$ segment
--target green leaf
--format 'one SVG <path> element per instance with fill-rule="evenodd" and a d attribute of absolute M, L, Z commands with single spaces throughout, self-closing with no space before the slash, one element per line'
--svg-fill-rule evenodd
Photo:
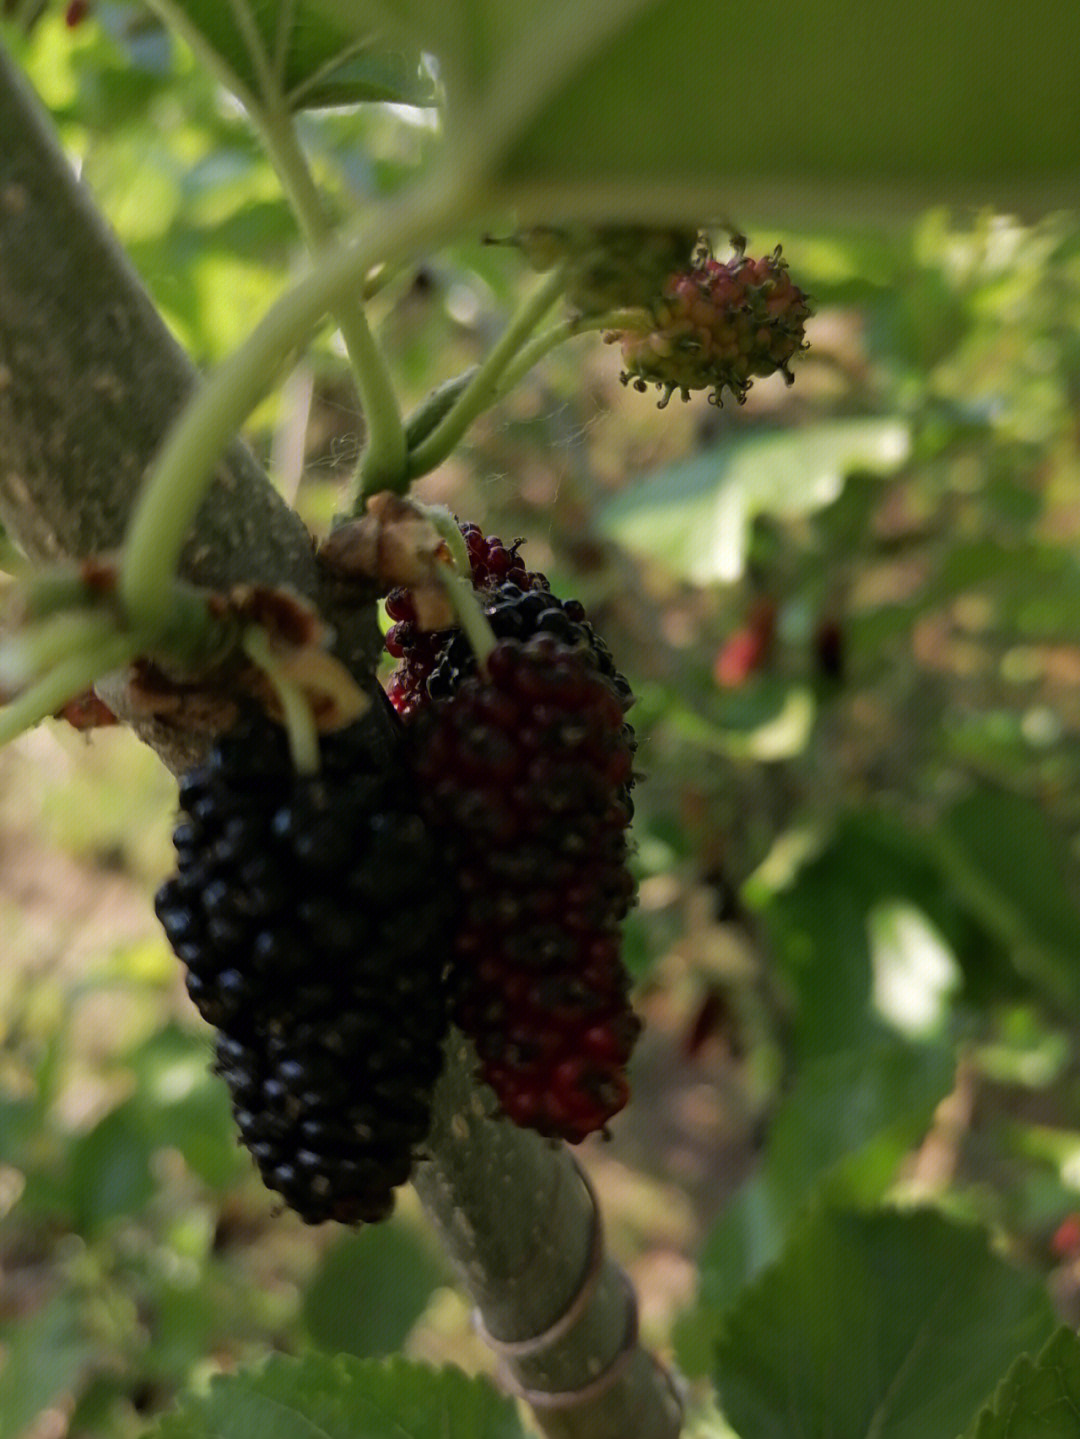
<path fill-rule="evenodd" d="M 801 753 L 806 748 L 816 717 L 816 706 L 812 692 L 807 685 L 793 684 L 779 676 L 760 676 L 748 689 L 712 696 L 706 706 L 708 714 L 690 708 L 678 697 L 672 698 L 664 714 L 664 723 L 688 741 L 725 758 L 752 759 L 761 762 L 778 762 Z"/>
<path fill-rule="evenodd" d="M 122 1215 L 137 1212 L 149 1201 L 156 1189 L 150 1162 L 155 1144 L 140 1124 L 137 1101 L 128 1100 L 118 1106 L 71 1146 L 69 1191 L 75 1226 L 80 1232 L 91 1232 L 103 1224 Z"/>
<path fill-rule="evenodd" d="M 938 1103 L 951 1089 L 954 1071 L 953 1055 L 948 1051 L 887 1039 L 856 1050 L 817 1057 L 800 1071 L 794 1088 L 779 1107 L 770 1135 L 764 1173 L 776 1209 L 790 1214 L 801 1208 L 818 1183 L 828 1176 L 831 1194 L 843 1187 L 846 1197 L 872 1203 L 890 1183 L 904 1154 L 922 1136 Z"/>
<path fill-rule="evenodd" d="M 434 87 L 418 59 L 385 50 L 373 42 L 370 25 L 339 24 L 310 0 L 240 0 L 236 6 L 217 0 L 149 0 L 153 7 L 199 52 L 210 52 L 244 103 L 283 101 L 289 109 L 335 106 L 382 100 L 426 106 L 434 102 Z M 240 24 L 238 14 L 246 16 L 247 26 Z"/>
<path fill-rule="evenodd" d="M 224 1188 L 250 1169 L 249 1159 L 237 1143 L 227 1087 L 210 1069 L 204 1045 L 200 1038 L 171 1025 L 157 1032 L 128 1057 L 136 1079 L 135 1092 L 128 1104 L 133 1107 L 148 1144 L 155 1148 L 165 1142 L 180 1151 L 190 1169 L 212 1188 Z"/>
<path fill-rule="evenodd" d="M 916 1047 L 896 1039 L 884 1039 L 866 1046 L 813 1059 L 800 1070 L 793 1088 L 776 1110 L 762 1167 L 734 1196 L 708 1234 L 699 1261 L 700 1307 L 710 1312 L 697 1318 L 704 1331 L 736 1303 L 741 1292 L 781 1251 L 792 1223 L 827 1196 L 829 1202 L 872 1204 L 881 1198 L 895 1179 L 898 1163 L 924 1132 L 936 1106 L 951 1087 L 954 1070 L 952 1055 L 944 1050 Z M 691 1352 L 696 1352 L 697 1336 L 685 1327 L 683 1336 Z"/>
<path fill-rule="evenodd" d="M 1061 203 L 1072 203 L 1080 160 L 1080 99 L 1073 60 L 1080 47 L 1080 9 L 1069 0 L 1041 5 L 1037 21 L 1003 0 L 960 0 L 945 8 L 925 0 L 869 6 L 846 0 L 801 7 L 770 0 L 746 8 L 724 3 L 697 7 L 691 18 L 678 0 L 662 0 L 629 11 L 610 42 L 591 53 L 537 113 L 504 162 L 515 186 L 545 189 L 574 185 L 582 195 L 653 184 L 678 197 L 695 193 L 725 216 L 749 209 L 826 213 L 831 204 L 880 203 L 882 187 L 894 198 L 920 207 L 937 199 L 1005 204 L 1018 188 L 1028 195 L 1045 187 Z"/>
<path fill-rule="evenodd" d="M 334 67 L 305 74 L 299 66 L 294 66 L 289 93 L 290 104 L 293 109 L 329 108 L 366 102 L 384 102 L 426 107 L 434 105 L 437 97 L 432 80 L 415 59 L 401 54 L 383 52 L 376 49 L 355 56 Z"/>
<path fill-rule="evenodd" d="M 966 1435 L 964 1439 L 1080 1439 L 1080 1339 L 1073 1330 L 1063 1327 L 1056 1332 L 1035 1359 L 1025 1355 L 1018 1359 Z"/>
<path fill-rule="evenodd" d="M 502 1397 L 484 1379 L 470 1379 L 454 1368 L 435 1369 L 398 1359 L 388 1362 L 310 1355 L 300 1359 L 274 1356 L 262 1369 L 215 1377 L 206 1395 L 185 1398 L 178 1413 L 168 1415 L 151 1431 L 147 1439 L 526 1439 L 512 1402 Z"/>
<path fill-rule="evenodd" d="M 842 488 L 847 473 L 855 468 L 886 468 L 905 458 L 909 444 L 906 426 L 897 420 L 876 418 L 832 421 L 804 428 L 766 431 L 737 436 L 693 459 L 670 467 L 617 496 L 602 509 L 598 518 L 601 531 L 630 550 L 661 561 L 677 574 L 699 584 L 734 581 L 741 575 L 745 562 L 750 524 L 756 514 L 800 515 L 833 503 Z"/>
<path fill-rule="evenodd" d="M 731 1308 L 740 1294 L 755 1277 L 778 1258 L 784 1246 L 787 1216 L 780 1215 L 764 1176 L 759 1172 L 741 1187 L 728 1203 L 707 1237 L 699 1261 L 700 1298 L 703 1304 L 716 1315 L 721 1315 Z"/>
<path fill-rule="evenodd" d="M 991 931 L 1009 942 L 1016 970 L 1060 1003 L 1075 1007 L 1080 1001 L 1080 906 L 1077 901 L 1076 878 L 1066 863 L 1067 847 L 1038 805 L 1024 797 L 984 787 L 964 799 L 951 811 L 939 831 L 944 861 L 958 888 Z"/>
<path fill-rule="evenodd" d="M 380 33 L 407 50 L 436 55 L 448 92 L 448 123 L 466 137 L 466 122 L 476 123 L 482 113 L 498 127 L 483 136 L 472 135 L 474 149 L 485 143 L 493 160 L 505 154 L 517 126 L 529 122 L 563 80 L 621 30 L 631 16 L 652 4 L 652 0 L 594 0 L 586 9 L 575 0 L 548 0 L 540 6 L 521 0 L 353 0 L 316 0 L 317 6 L 356 36 Z"/>
<path fill-rule="evenodd" d="M 873 973 L 867 921 L 868 910 L 877 895 L 859 872 L 860 853 L 840 834 L 831 846 L 800 871 L 794 884 L 774 897 L 764 913 L 789 979 L 798 997 L 797 1042 L 801 1057 L 858 1049 L 881 1031 L 871 1012 Z"/>
<path fill-rule="evenodd" d="M 757 1280 L 730 1315 L 717 1349 L 716 1378 L 725 1415 L 743 1439 L 923 1439 L 958 1434 L 996 1377 L 1017 1352 L 1043 1343 L 1053 1328 L 1053 1316 L 1040 1279 L 1013 1270 L 989 1251 L 984 1235 L 928 1212 L 859 1214 L 817 1213 L 796 1234 L 780 1260 Z"/>
<path fill-rule="evenodd" d="M 1080 48 L 1080 9 L 1070 0 L 1046 0 L 1034 18 L 1003 0 L 960 0 L 945 9 L 926 0 L 868 6 L 850 0 L 795 6 L 769 0 L 747 8 L 721 2 L 688 10 L 679 0 L 551 0 L 543 6 L 510 0 L 317 0 L 338 21 L 358 28 L 384 21 L 399 43 L 435 53 L 448 83 L 448 135 L 501 178 L 503 195 L 531 219 L 549 221 L 560 214 L 720 222 L 749 211 L 782 220 L 874 214 L 882 220 L 935 203 L 1071 205 L 1080 168 L 1080 98 L 1073 58 Z"/>
<path fill-rule="evenodd" d="M 325 1253 L 304 1297 L 303 1318 L 311 1338 L 324 1350 L 377 1358 L 399 1350 L 444 1274 L 428 1246 L 407 1225 L 397 1222 L 347 1235 Z"/>
<path fill-rule="evenodd" d="M 79 1386 L 98 1349 L 87 1335 L 84 1321 L 73 1301 L 59 1296 L 31 1317 L 0 1328 L 0 1433 L 15 1439 L 26 1431 L 46 1407 L 71 1395 Z"/>

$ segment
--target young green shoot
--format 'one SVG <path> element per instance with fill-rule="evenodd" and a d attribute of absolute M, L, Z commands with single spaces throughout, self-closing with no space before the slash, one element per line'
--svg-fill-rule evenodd
<path fill-rule="evenodd" d="M 7 692 L 18 691 L 59 664 L 88 651 L 92 651 L 117 633 L 116 617 L 105 611 L 82 610 L 57 613 L 25 628 L 17 630 L 0 642 L 0 690 Z"/>
<path fill-rule="evenodd" d="M 297 282 L 274 305 L 241 346 L 222 365 L 185 408 L 169 435 L 133 512 L 125 542 L 119 589 L 126 610 L 149 635 L 167 626 L 171 606 L 173 579 L 186 538 L 222 455 L 246 417 L 270 389 L 295 351 L 308 342 L 314 329 L 337 299 L 359 285 L 374 265 L 388 258 L 408 258 L 458 228 L 472 201 L 457 173 L 445 173 L 380 206 L 353 238 L 324 252 L 318 269 Z"/>
<path fill-rule="evenodd" d="M 114 632 L 110 637 L 78 654 L 72 655 L 57 665 L 0 710 L 0 745 L 5 744 L 54 714 L 71 699 L 87 690 L 94 682 L 128 665 L 138 653 L 138 643 L 131 635 L 118 635 Z"/>
<path fill-rule="evenodd" d="M 492 403 L 499 393 L 499 382 L 510 364 L 527 343 L 540 323 L 560 297 L 565 287 L 565 268 L 555 267 L 526 300 L 448 411 L 423 441 L 408 456 L 408 472 L 411 479 L 417 478 L 438 466 L 454 451 L 470 425 Z"/>

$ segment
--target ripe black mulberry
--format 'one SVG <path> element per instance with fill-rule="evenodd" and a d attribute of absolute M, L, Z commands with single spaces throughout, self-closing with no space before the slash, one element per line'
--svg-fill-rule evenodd
<path fill-rule="evenodd" d="M 155 906 L 167 936 L 187 969 L 188 991 L 204 1018 L 217 1029 L 217 1068 L 229 1086 L 242 1141 L 253 1154 L 265 1183 L 306 1221 L 376 1222 L 391 1212 L 394 1188 L 406 1181 L 429 1125 L 432 1088 L 441 1067 L 441 1045 L 448 1023 L 444 970 L 453 896 L 429 880 L 442 867 L 404 756 L 399 722 L 386 707 L 321 740 L 321 768 L 313 777 L 294 773 L 283 731 L 263 719 L 218 741 L 206 763 L 180 781 L 181 816 L 174 835 L 178 872 L 159 889 Z"/>

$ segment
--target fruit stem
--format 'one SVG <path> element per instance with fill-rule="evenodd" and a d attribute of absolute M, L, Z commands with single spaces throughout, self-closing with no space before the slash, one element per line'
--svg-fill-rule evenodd
<path fill-rule="evenodd" d="M 241 642 L 243 650 L 258 668 L 265 674 L 279 701 L 294 767 L 298 774 L 311 775 L 318 772 L 320 765 L 319 737 L 311 707 L 300 686 L 287 676 L 273 653 L 266 632 L 259 627 L 251 626 L 245 632 Z"/>
<path fill-rule="evenodd" d="M 634 308 L 607 312 L 601 315 L 581 315 L 569 318 L 541 333 L 525 345 L 504 372 L 499 381 L 496 398 L 501 398 L 513 389 L 538 362 L 554 349 L 581 334 L 601 330 L 646 332 L 651 328 L 654 322 L 647 309 Z"/>
<path fill-rule="evenodd" d="M 475 655 L 478 669 L 486 678 L 488 658 L 498 641 L 482 609 L 470 579 L 446 563 L 438 567 L 439 578 L 455 611 L 461 628 L 464 632 Z"/>
<path fill-rule="evenodd" d="M 459 573 L 467 579 L 471 579 L 471 568 L 466 544 L 454 514 L 445 506 L 433 505 L 425 507 L 427 517 L 435 530 L 446 543 Z"/>
<path fill-rule="evenodd" d="M 113 634 L 109 638 L 63 661 L 0 710 L 0 745 L 5 744 L 52 715 L 71 698 L 84 692 L 97 680 L 129 663 L 139 651 L 138 641 L 132 636 Z"/>
<path fill-rule="evenodd" d="M 498 396 L 500 378 L 564 290 L 566 278 L 565 266 L 559 266 L 549 273 L 526 299 L 454 403 L 431 432 L 408 456 L 409 479 L 414 479 L 437 467 L 452 453 L 471 424 Z"/>

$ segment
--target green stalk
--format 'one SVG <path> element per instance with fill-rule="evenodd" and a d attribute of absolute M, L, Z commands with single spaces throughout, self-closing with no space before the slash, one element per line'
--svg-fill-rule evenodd
<path fill-rule="evenodd" d="M 455 517 L 448 507 L 440 505 L 426 506 L 427 517 L 439 535 L 446 543 L 458 572 L 463 577 L 471 580 L 471 567 L 465 542 Z"/>
<path fill-rule="evenodd" d="M 75 655 L 98 646 L 117 633 L 117 616 L 101 610 L 94 612 L 69 612 L 53 615 L 28 629 L 15 632 L 0 643 L 0 686 L 7 689 L 21 689 L 34 675 L 39 675 Z"/>
<path fill-rule="evenodd" d="M 128 664 L 142 648 L 133 635 L 115 636 L 66 660 L 0 710 L 0 745 L 5 744 L 52 715 L 69 700 L 87 690 L 96 680 Z"/>
<path fill-rule="evenodd" d="M 570 318 L 544 332 L 525 345 L 505 371 L 499 382 L 496 397 L 501 398 L 512 390 L 537 363 L 556 348 L 579 335 L 597 330 L 646 331 L 652 327 L 653 322 L 647 311 L 639 308 L 607 312 L 599 316 L 579 316 Z"/>
<path fill-rule="evenodd" d="M 289 354 L 305 343 L 328 309 L 359 283 L 373 264 L 388 255 L 410 256 L 430 241 L 444 237 L 472 207 L 471 189 L 455 172 L 445 172 L 388 203 L 372 215 L 351 244 L 336 244 L 322 256 L 319 269 L 298 282 L 279 299 L 243 343 L 194 396 L 170 432 L 133 513 L 127 533 L 120 582 L 122 602 L 142 628 L 152 633 L 166 623 L 170 612 L 172 579 L 186 538 L 220 458 L 239 426 L 271 387 Z"/>
<path fill-rule="evenodd" d="M 340 296 L 333 307 L 334 316 L 343 337 L 357 383 L 367 436 L 354 487 L 370 494 L 386 488 L 404 493 L 408 486 L 406 467 L 406 442 L 400 409 L 383 354 L 371 331 L 355 289 Z M 291 117 L 286 111 L 265 112 L 252 116 L 298 220 L 316 263 L 333 242 L 333 232 L 296 136 Z"/>
<path fill-rule="evenodd" d="M 150 0 L 152 7 L 182 35 L 193 52 L 243 103 L 282 185 L 313 258 L 317 259 L 333 239 L 333 232 L 296 135 L 293 120 L 282 92 L 278 65 L 266 54 L 253 14 L 245 0 L 229 0 L 229 6 L 256 72 L 257 92 L 248 87 L 187 17 L 184 8 L 174 0 Z M 356 377 L 368 435 L 362 466 L 383 482 L 375 487 L 405 489 L 404 469 L 406 449 L 400 412 L 385 361 L 368 327 L 357 285 L 339 296 L 332 308 Z"/>
<path fill-rule="evenodd" d="M 565 274 L 562 267 L 557 267 L 547 276 L 520 308 L 451 408 L 431 432 L 408 457 L 408 471 L 410 480 L 427 473 L 445 460 L 453 451 L 470 425 L 497 398 L 499 379 L 562 293 L 565 286 Z"/>
<path fill-rule="evenodd" d="M 265 632 L 257 627 L 251 627 L 243 635 L 242 648 L 265 675 L 274 689 L 282 708 L 284 723 L 294 767 L 300 775 L 316 775 L 320 766 L 319 738 L 312 710 L 300 686 L 287 677 L 272 652 Z"/>
<path fill-rule="evenodd" d="M 476 657 L 478 668 L 482 673 L 486 673 L 486 662 L 497 642 L 496 638 L 477 598 L 477 593 L 470 580 L 463 574 L 444 566 L 440 570 L 440 580 L 454 608 L 460 627 L 464 632 Z"/>

